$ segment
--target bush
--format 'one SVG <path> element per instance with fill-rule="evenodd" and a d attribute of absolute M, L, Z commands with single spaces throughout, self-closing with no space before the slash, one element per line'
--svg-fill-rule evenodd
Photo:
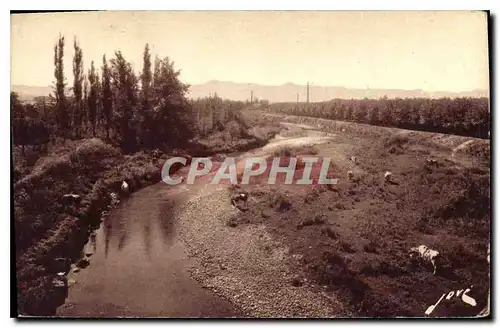
<path fill-rule="evenodd" d="M 274 151 L 274 156 L 279 157 L 293 157 L 303 155 L 317 155 L 318 151 L 315 147 L 311 146 L 302 146 L 296 147 L 284 146 Z"/>

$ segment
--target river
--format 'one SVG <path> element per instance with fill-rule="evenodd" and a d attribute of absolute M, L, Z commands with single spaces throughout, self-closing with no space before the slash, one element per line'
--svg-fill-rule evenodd
<path fill-rule="evenodd" d="M 58 309 L 57 316 L 86 317 L 223 317 L 240 316 L 240 312 L 229 302 L 205 289 L 189 276 L 187 269 L 191 265 L 182 242 L 176 232 L 172 217 L 173 210 L 185 200 L 193 188 L 189 190 L 184 186 L 169 186 L 163 183 L 159 183 L 136 192 L 122 202 L 104 221 L 96 233 L 95 245 L 90 245 L 96 252 L 89 257 L 90 265 L 76 273 L 70 273 L 69 278 L 77 282 L 69 288 L 67 302 Z"/>

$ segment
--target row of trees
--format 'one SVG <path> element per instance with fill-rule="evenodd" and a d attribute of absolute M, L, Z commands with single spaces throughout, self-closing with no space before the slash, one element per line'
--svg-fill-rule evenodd
<path fill-rule="evenodd" d="M 356 122 L 382 126 L 463 135 L 483 138 L 487 138 L 490 130 L 490 111 L 488 98 L 442 98 L 438 99 L 418 98 L 392 99 L 383 98 L 379 99 L 368 99 L 354 100 L 336 99 L 327 102 L 313 103 L 282 103 L 270 105 L 271 110 L 284 113 L 322 118 Z"/>
<path fill-rule="evenodd" d="M 192 137 L 191 125 L 193 120 L 188 111 L 189 106 L 186 96 L 189 87 L 179 80 L 179 71 L 174 69 L 174 64 L 168 57 L 161 59 L 156 56 L 153 67 L 149 46 L 146 44 L 143 55 L 143 68 L 139 75 L 136 75 L 131 64 L 125 58 L 121 51 L 116 51 L 114 57 L 108 61 L 103 54 L 100 75 L 93 60 L 86 75 L 83 70 L 83 52 L 75 39 L 74 44 L 73 72 L 74 80 L 72 90 L 73 95 L 68 101 L 65 91 L 65 83 L 63 62 L 64 48 L 64 37 L 60 37 L 55 47 L 55 75 L 54 101 L 57 132 L 61 138 L 82 138 L 82 131 L 88 131 L 93 136 L 97 136 L 101 132 L 108 142 L 112 142 L 118 145 L 126 152 L 133 152 L 140 148 L 153 148 L 173 145 L 177 146 Z"/>
<path fill-rule="evenodd" d="M 74 51 L 72 72 L 74 77 L 72 86 L 68 89 L 63 61 L 65 45 L 65 38 L 61 35 L 54 47 L 54 78 L 53 95 L 36 99 L 35 104 L 23 105 L 15 93 L 11 93 L 11 110 L 13 114 L 13 134 L 15 144 L 38 144 L 51 139 L 75 139 L 93 136 L 102 138 L 120 147 L 125 152 L 130 153 L 140 149 L 171 148 L 181 147 L 197 133 L 206 133 L 214 129 L 223 127 L 224 123 L 232 119 L 235 111 L 244 107 L 245 103 L 223 100 L 216 95 L 212 97 L 189 101 L 187 95 L 189 86 L 181 82 L 179 78 L 180 72 L 174 68 L 174 63 L 167 57 L 162 59 L 157 57 L 152 61 L 150 50 L 146 43 L 144 50 L 142 71 L 137 75 L 131 65 L 120 51 L 116 51 L 113 58 L 108 60 L 104 54 L 99 69 L 93 60 L 85 73 L 83 62 L 83 51 L 75 38 L 73 45 Z"/>
<path fill-rule="evenodd" d="M 200 135 L 204 135 L 212 131 L 216 130 L 220 131 L 224 129 L 224 124 L 235 119 L 235 116 L 238 111 L 249 105 L 249 102 L 227 100 L 221 98 L 215 93 L 214 95 L 207 98 L 199 98 L 190 102 L 192 110 L 198 124 L 196 128 Z"/>

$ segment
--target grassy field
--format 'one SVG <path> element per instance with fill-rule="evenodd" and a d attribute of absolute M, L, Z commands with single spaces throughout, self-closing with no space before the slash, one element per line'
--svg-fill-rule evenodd
<path fill-rule="evenodd" d="M 443 293 L 471 288 L 468 294 L 476 300 L 477 306 L 468 306 L 458 296 L 442 301 L 431 316 L 475 316 L 486 306 L 489 288 L 489 266 L 486 256 L 490 238 L 490 215 L 491 211 L 489 141 L 442 135 L 299 117 L 269 115 L 267 119 L 314 125 L 337 135 L 328 143 L 294 150 L 288 147 L 273 154 L 282 157 L 311 154 L 330 157 L 333 163 L 330 168 L 331 176 L 340 178 L 340 184 L 331 186 L 319 185 L 310 186 L 253 184 L 236 186 L 237 191 L 247 191 L 253 200 L 247 211 L 242 212 L 228 221 L 228 225 L 234 228 L 250 224 L 265 224 L 277 239 L 287 245 L 301 261 L 289 263 L 300 273 L 292 284 L 299 286 L 306 280 L 313 281 L 318 291 L 335 294 L 345 303 L 352 316 L 423 316 L 428 307 L 436 303 Z M 444 259 L 439 272 L 433 277 L 432 267 L 421 267 L 411 264 L 408 254 L 410 248 L 423 244 L 439 251 Z M 385 171 L 392 171 L 392 183 L 384 182 Z M 347 179 L 347 170 L 355 172 L 352 180 Z M 431 158 L 437 161 L 436 167 L 426 162 Z M 357 156 L 356 164 L 349 160 L 350 156 Z"/>

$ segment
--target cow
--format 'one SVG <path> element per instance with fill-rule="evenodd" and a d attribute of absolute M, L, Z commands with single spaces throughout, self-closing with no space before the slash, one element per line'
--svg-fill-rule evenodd
<path fill-rule="evenodd" d="M 390 182 L 392 175 L 392 173 L 388 171 L 386 171 L 384 175 L 384 180 L 388 182 Z"/>
<path fill-rule="evenodd" d="M 439 266 L 436 263 L 439 259 L 441 257 L 439 252 L 435 250 L 431 249 L 425 245 L 419 245 L 421 246 L 411 248 L 409 253 L 412 260 L 417 260 L 424 263 L 428 263 L 432 264 L 434 270 L 433 271 L 433 275 L 435 275 Z"/>
<path fill-rule="evenodd" d="M 347 173 L 348 175 L 348 179 L 351 180 L 353 179 L 354 175 L 352 171 L 350 169 Z"/>
<path fill-rule="evenodd" d="M 62 199 L 62 203 L 65 205 L 76 205 L 80 204 L 81 200 L 81 196 L 76 194 L 70 193 L 71 194 L 67 194 L 63 195 Z"/>
<path fill-rule="evenodd" d="M 120 189 L 121 193 L 124 194 L 128 194 L 129 192 L 129 186 L 127 182 L 126 181 L 122 181 L 122 183 Z"/>
<path fill-rule="evenodd" d="M 426 159 L 426 161 L 427 165 L 432 166 L 438 166 L 438 164 L 439 164 L 437 160 L 433 159 Z"/>
<path fill-rule="evenodd" d="M 245 202 L 248 200 L 248 194 L 245 192 L 241 192 L 243 193 L 239 193 L 231 198 L 231 204 L 234 206 L 236 206 L 236 202 L 242 201 Z"/>

